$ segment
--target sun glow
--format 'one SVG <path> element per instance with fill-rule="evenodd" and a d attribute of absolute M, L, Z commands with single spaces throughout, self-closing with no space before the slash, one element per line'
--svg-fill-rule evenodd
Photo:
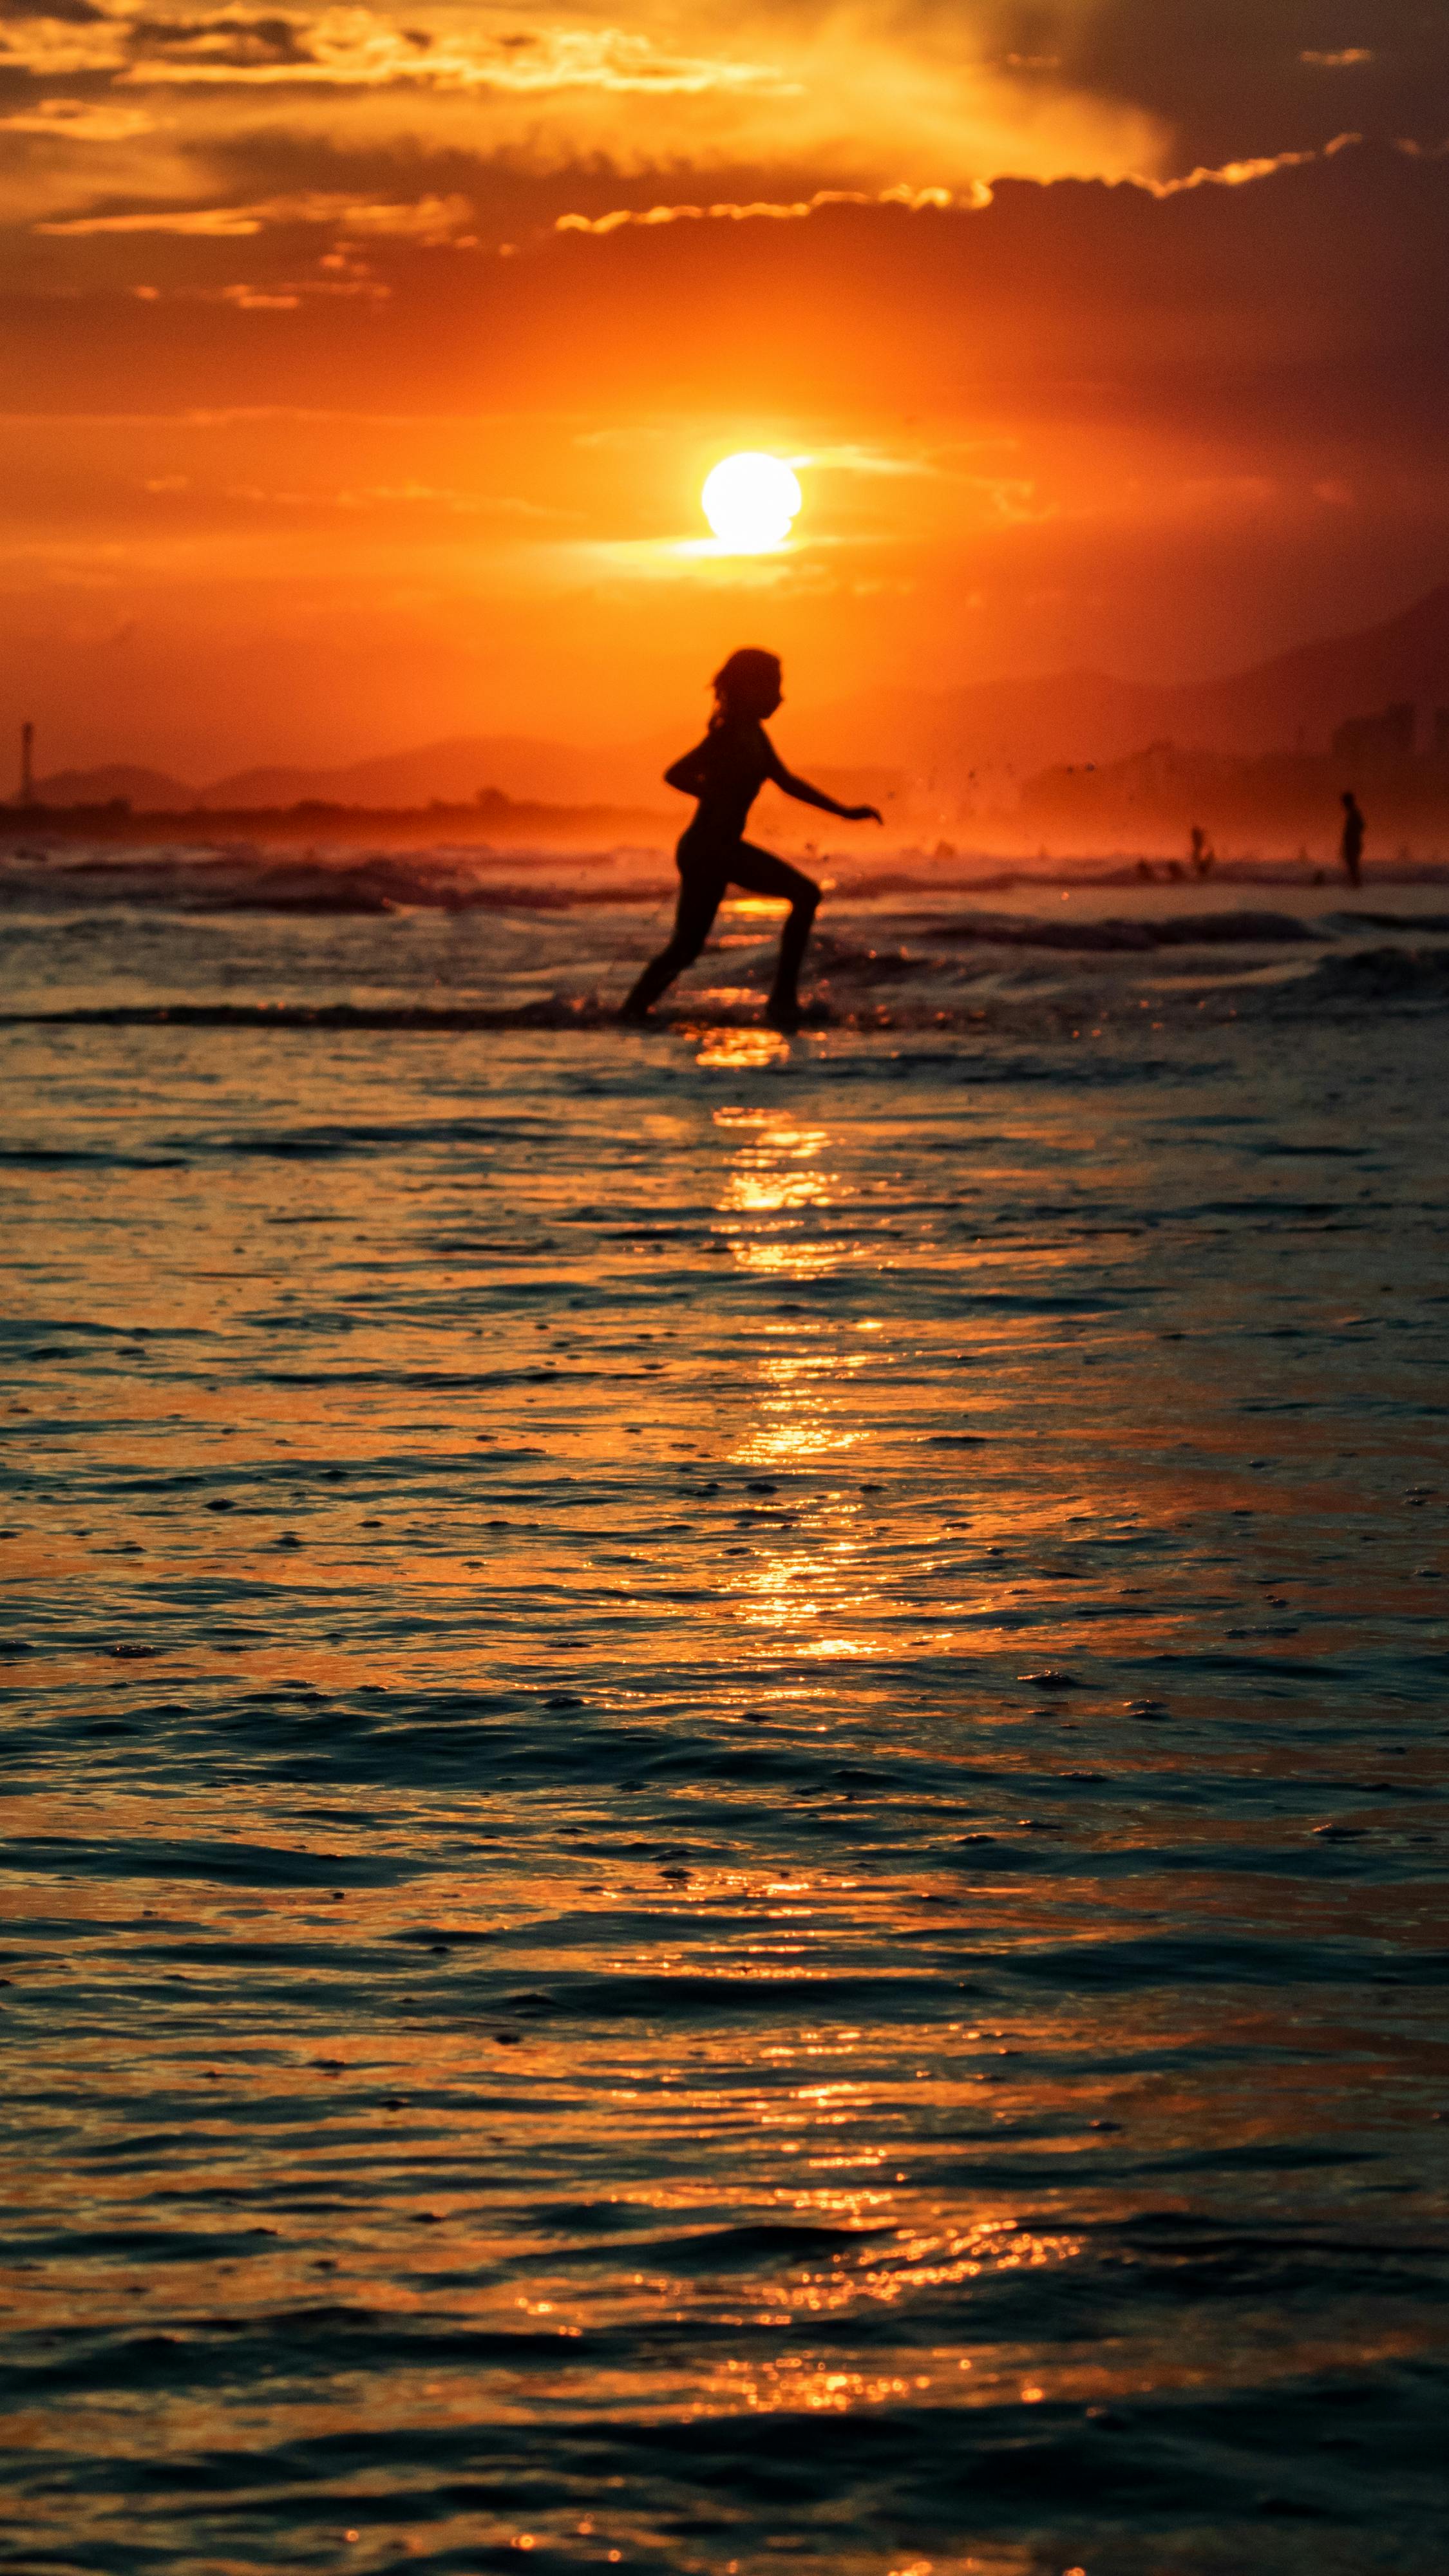
<path fill-rule="evenodd" d="M 802 493 L 795 475 L 787 463 L 765 452 L 743 451 L 726 458 L 709 473 L 701 493 L 703 512 L 721 547 L 742 552 L 763 552 L 783 543 L 802 504 Z"/>

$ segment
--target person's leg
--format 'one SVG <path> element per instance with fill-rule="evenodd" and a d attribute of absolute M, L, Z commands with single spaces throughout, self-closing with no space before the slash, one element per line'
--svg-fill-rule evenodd
<path fill-rule="evenodd" d="M 798 975 L 820 897 L 820 888 L 802 872 L 768 852 L 743 842 L 729 863 L 729 880 L 751 892 L 782 897 L 791 907 L 782 930 L 775 979 L 767 1005 L 767 1015 L 778 1022 L 793 1024 L 798 1014 Z"/>
<path fill-rule="evenodd" d="M 682 970 L 695 960 L 703 948 L 725 889 L 723 874 L 685 874 L 681 879 L 674 929 L 668 946 L 645 967 L 622 1007 L 621 1017 L 642 1018 Z"/>

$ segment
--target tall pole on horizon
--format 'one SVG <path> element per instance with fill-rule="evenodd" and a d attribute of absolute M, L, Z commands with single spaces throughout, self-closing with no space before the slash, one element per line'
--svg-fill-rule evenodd
<path fill-rule="evenodd" d="M 21 766 L 19 802 L 22 807 L 27 808 L 34 804 L 33 764 L 34 725 L 28 720 L 21 725 Z"/>

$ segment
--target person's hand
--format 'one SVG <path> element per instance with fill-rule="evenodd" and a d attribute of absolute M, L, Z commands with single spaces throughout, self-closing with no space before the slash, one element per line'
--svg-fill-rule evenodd
<path fill-rule="evenodd" d="M 847 819 L 855 821 L 872 821 L 883 825 L 883 817 L 880 811 L 872 805 L 864 804 L 847 810 Z"/>

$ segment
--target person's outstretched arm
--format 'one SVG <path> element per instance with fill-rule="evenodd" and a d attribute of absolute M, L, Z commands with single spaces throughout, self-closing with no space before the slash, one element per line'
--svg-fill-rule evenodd
<path fill-rule="evenodd" d="M 847 806 L 837 801 L 824 791 L 787 770 L 766 737 L 771 764 L 768 774 L 784 793 L 796 800 L 840 818 L 855 821 L 873 820 L 883 824 L 883 818 L 878 809 L 870 805 Z"/>

